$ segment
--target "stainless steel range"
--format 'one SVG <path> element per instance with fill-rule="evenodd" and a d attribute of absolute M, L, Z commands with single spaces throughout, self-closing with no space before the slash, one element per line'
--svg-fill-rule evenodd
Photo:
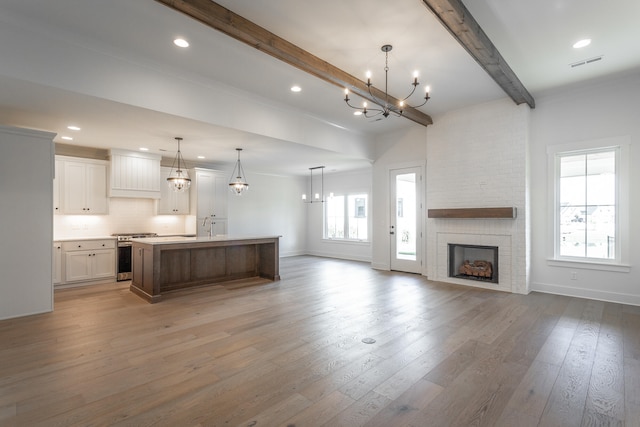
<path fill-rule="evenodd" d="M 132 277 L 132 260 L 131 245 L 132 245 L 131 238 L 157 237 L 157 233 L 116 233 L 112 235 L 117 237 L 117 281 L 121 281 L 130 280 Z"/>

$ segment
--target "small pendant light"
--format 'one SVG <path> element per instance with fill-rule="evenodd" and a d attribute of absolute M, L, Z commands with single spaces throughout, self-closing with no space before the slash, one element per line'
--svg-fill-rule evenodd
<path fill-rule="evenodd" d="M 169 188 L 176 192 L 185 192 L 190 188 L 191 180 L 186 169 L 186 163 L 182 157 L 180 149 L 180 144 L 183 138 L 177 136 L 176 138 L 178 145 L 178 150 L 170 171 L 167 181 Z M 177 167 L 174 171 L 176 164 L 177 162 Z M 185 168 L 183 171 L 182 167 Z"/>
<path fill-rule="evenodd" d="M 240 152 L 243 150 L 240 148 L 236 148 L 238 155 L 237 161 L 233 171 L 231 177 L 229 184 L 230 191 L 234 194 L 240 196 L 243 192 L 248 191 L 249 185 L 246 181 L 246 175 L 242 167 L 240 159 Z"/>

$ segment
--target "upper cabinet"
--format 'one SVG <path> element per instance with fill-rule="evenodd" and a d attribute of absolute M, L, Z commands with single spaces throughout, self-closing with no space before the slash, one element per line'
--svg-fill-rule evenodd
<path fill-rule="evenodd" d="M 147 198 L 159 199 L 161 196 L 161 186 L 160 188 L 161 175 L 160 168 L 161 156 L 154 154 L 114 149 L 110 149 L 110 156 L 111 163 L 110 172 L 109 197 L 116 197 Z"/>
<path fill-rule="evenodd" d="M 77 158 L 57 158 L 56 166 L 61 168 L 61 177 L 56 173 L 56 180 L 62 179 L 62 183 L 59 187 L 62 194 L 57 195 L 61 202 L 59 209 L 63 214 L 108 214 L 108 202 L 106 194 L 106 176 L 107 162 L 103 161 Z M 59 185 L 58 181 L 53 185 Z"/>
<path fill-rule="evenodd" d="M 198 236 L 207 236 L 210 232 L 213 234 L 226 234 L 227 214 L 227 196 L 229 192 L 227 178 L 223 172 L 205 169 L 196 168 L 189 172 L 192 180 L 191 197 L 191 213 L 196 216 Z"/>
<path fill-rule="evenodd" d="M 63 161 L 57 159 L 56 157 L 55 163 L 55 167 L 53 183 L 53 210 L 55 214 L 63 213 L 62 212 L 61 187 L 63 181 L 62 176 L 64 167 L 63 165 Z"/>
<path fill-rule="evenodd" d="M 183 192 L 176 192 L 171 190 L 166 180 L 170 173 L 171 168 L 167 167 L 161 167 L 160 190 L 161 196 L 158 202 L 158 208 L 157 213 L 160 215 L 186 215 L 190 214 L 190 189 Z"/>

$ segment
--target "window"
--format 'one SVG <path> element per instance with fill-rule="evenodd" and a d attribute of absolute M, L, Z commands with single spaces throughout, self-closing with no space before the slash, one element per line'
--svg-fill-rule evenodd
<path fill-rule="evenodd" d="M 368 240 L 368 194 L 355 194 L 353 195 L 335 195 L 327 199 L 325 205 L 325 238 L 330 239 L 357 240 L 364 241 Z"/>
<path fill-rule="evenodd" d="M 620 143 L 619 139 L 613 139 L 550 147 L 549 154 L 553 187 L 550 192 L 553 196 L 553 226 L 554 259 L 560 261 L 570 261 L 597 264 L 622 264 L 626 258 L 628 226 L 627 212 L 628 164 L 626 152 L 628 144 L 612 144 L 612 142 Z"/>
<path fill-rule="evenodd" d="M 612 260 L 616 258 L 617 210 L 616 162 L 618 155 L 618 149 L 608 149 L 601 151 L 591 151 L 576 153 L 558 154 L 559 191 L 557 211 L 559 238 L 559 257 L 576 257 Z"/>

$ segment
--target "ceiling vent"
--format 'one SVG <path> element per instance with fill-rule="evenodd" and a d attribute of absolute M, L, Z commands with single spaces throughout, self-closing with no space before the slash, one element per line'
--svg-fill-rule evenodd
<path fill-rule="evenodd" d="M 571 68 L 573 68 L 584 65 L 592 63 L 599 61 L 603 59 L 603 55 L 599 56 L 584 60 L 569 64 Z"/>

